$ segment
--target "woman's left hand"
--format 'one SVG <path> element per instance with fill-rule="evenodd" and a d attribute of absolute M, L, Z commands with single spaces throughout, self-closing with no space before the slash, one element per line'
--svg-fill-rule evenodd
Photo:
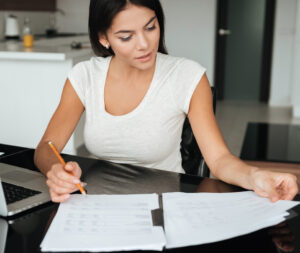
<path fill-rule="evenodd" d="M 273 202 L 274 202 L 280 199 L 283 200 L 292 200 L 298 192 L 297 179 L 294 175 L 286 173 L 282 173 L 267 171 L 268 170 L 255 169 L 251 174 L 251 181 L 252 189 L 260 196 L 269 198 Z"/>

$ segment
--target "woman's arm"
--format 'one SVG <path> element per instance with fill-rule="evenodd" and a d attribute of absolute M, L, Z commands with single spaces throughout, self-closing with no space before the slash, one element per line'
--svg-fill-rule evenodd
<path fill-rule="evenodd" d="M 238 158 L 231 154 L 223 138 L 216 121 L 213 110 L 211 89 L 206 75 L 204 75 L 195 90 L 190 103 L 190 106 L 188 115 L 191 126 L 199 147 L 212 174 L 216 177 L 225 182 L 243 187 L 243 188 L 253 190 L 257 193 L 262 196 L 268 197 L 275 201 L 279 198 L 292 199 L 298 191 L 296 181 L 296 177 L 290 174 L 265 171 L 259 169 L 248 165 Z M 279 194 L 279 188 L 281 189 Z"/>
<path fill-rule="evenodd" d="M 68 79 L 66 80 L 60 102 L 48 125 L 48 126 L 42 138 L 35 151 L 34 158 L 34 163 L 48 179 L 47 183 L 50 189 L 50 193 L 53 201 L 61 202 L 68 197 L 68 193 L 76 189 L 75 184 L 78 183 L 81 175 L 81 170 L 77 163 L 69 162 L 65 168 L 61 165 L 48 144 L 50 140 L 56 147 L 59 153 L 61 152 L 72 134 L 84 110 L 84 107 Z M 70 175 L 66 170 L 73 172 L 74 176 Z"/>

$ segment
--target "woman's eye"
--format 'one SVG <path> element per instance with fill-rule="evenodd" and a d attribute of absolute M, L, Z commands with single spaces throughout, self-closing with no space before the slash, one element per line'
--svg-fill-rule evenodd
<path fill-rule="evenodd" d="M 129 41 L 131 38 L 131 36 L 126 36 L 128 37 L 121 37 L 120 40 L 123 41 Z"/>
<path fill-rule="evenodd" d="M 154 24 L 153 26 L 149 27 L 147 27 L 147 30 L 150 31 L 154 30 L 156 27 Z"/>

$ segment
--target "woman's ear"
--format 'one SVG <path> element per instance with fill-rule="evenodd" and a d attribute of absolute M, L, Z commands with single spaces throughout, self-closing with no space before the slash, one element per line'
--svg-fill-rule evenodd
<path fill-rule="evenodd" d="M 100 44 L 107 49 L 109 49 L 110 45 L 105 35 L 100 35 L 98 36 Z"/>

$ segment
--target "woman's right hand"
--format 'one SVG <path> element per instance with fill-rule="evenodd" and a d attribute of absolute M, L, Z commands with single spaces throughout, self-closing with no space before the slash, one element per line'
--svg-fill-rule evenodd
<path fill-rule="evenodd" d="M 50 170 L 46 173 L 47 179 L 47 184 L 49 188 L 51 199 L 54 202 L 63 202 L 69 198 L 71 192 L 78 190 L 76 184 L 80 183 L 80 177 L 82 173 L 81 169 L 78 164 L 79 163 L 73 162 L 68 162 L 64 168 L 62 164 L 58 163 L 52 165 Z"/>

